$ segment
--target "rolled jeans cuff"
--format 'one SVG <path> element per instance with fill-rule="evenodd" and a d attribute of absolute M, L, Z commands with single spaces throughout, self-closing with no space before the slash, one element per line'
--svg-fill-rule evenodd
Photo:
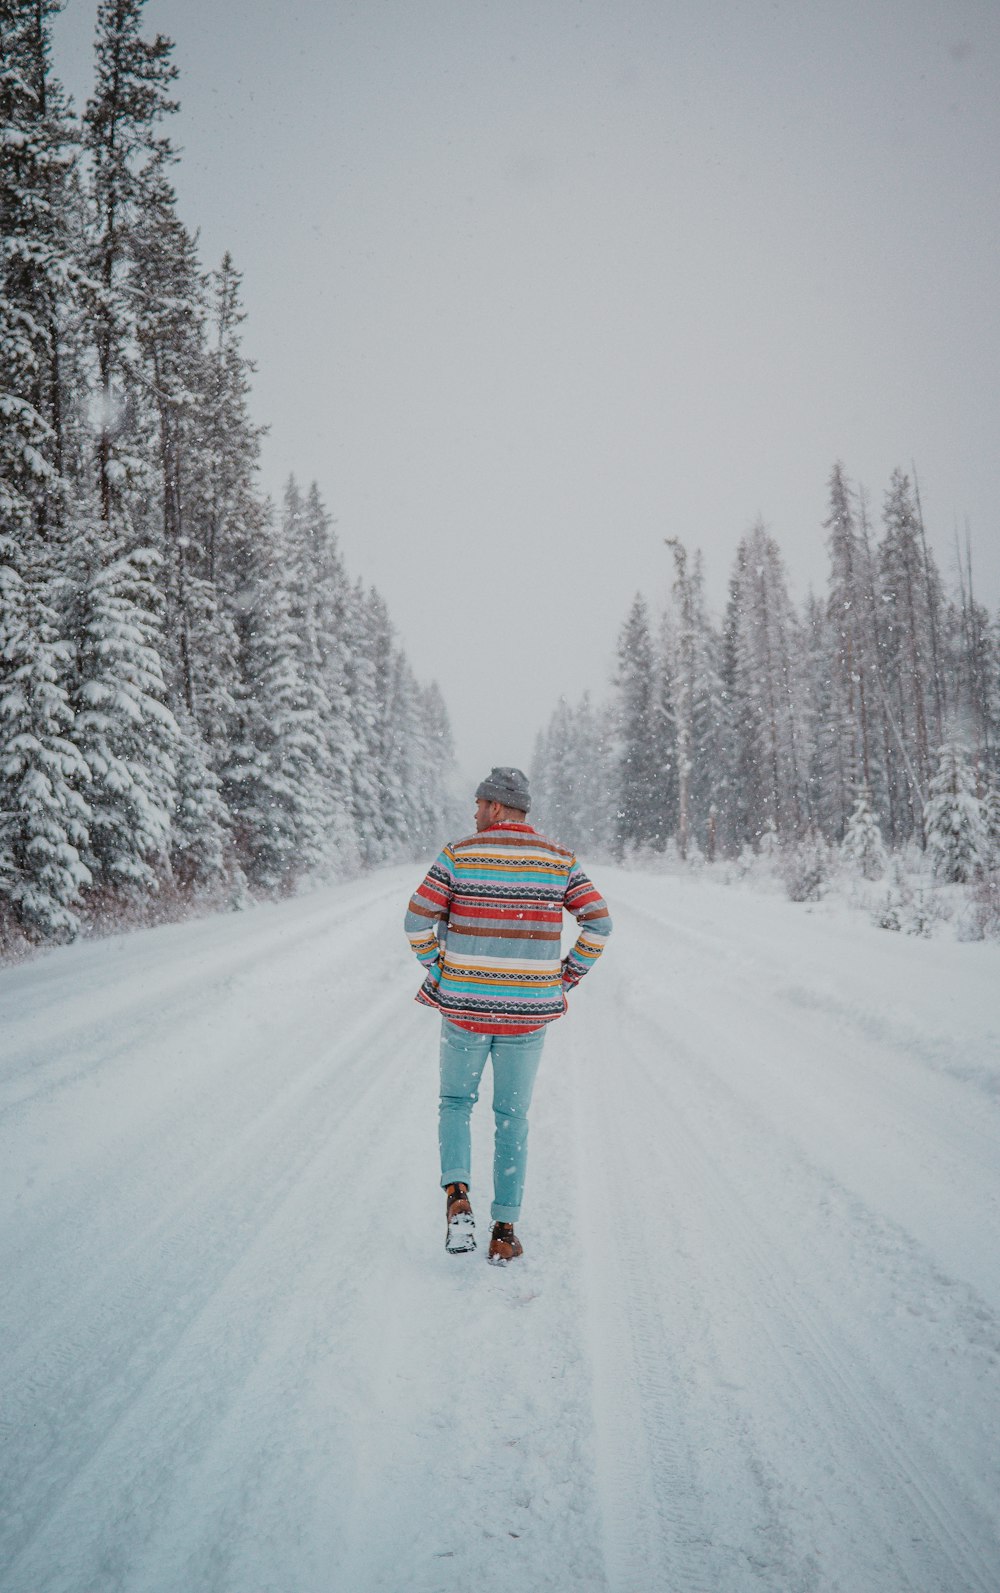
<path fill-rule="evenodd" d="M 491 1205 L 491 1220 L 495 1222 L 504 1222 L 515 1223 L 520 1219 L 520 1206 L 501 1205 L 494 1201 Z"/>
<path fill-rule="evenodd" d="M 465 1169 L 441 1174 L 441 1188 L 446 1189 L 450 1184 L 457 1183 L 464 1183 L 467 1187 L 471 1181 L 469 1168 Z"/>

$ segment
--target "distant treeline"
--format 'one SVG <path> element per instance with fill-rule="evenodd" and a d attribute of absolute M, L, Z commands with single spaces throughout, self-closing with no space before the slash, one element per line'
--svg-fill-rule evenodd
<path fill-rule="evenodd" d="M 831 473 L 827 521 L 830 573 L 826 597 L 811 596 L 801 610 L 791 600 L 779 546 L 760 522 L 738 544 L 721 625 L 706 610 L 701 557 L 668 538 L 674 585 L 664 613 L 654 616 L 638 594 L 621 630 L 617 671 L 608 703 L 559 703 L 536 748 L 534 772 L 538 809 L 555 832 L 619 852 L 647 849 L 735 856 L 747 847 L 799 844 L 809 835 L 837 844 L 866 832 L 895 850 L 912 839 L 931 847 L 946 878 L 966 878 L 995 864 L 1000 840 L 1000 631 L 973 593 L 969 552 L 959 553 L 955 591 L 946 592 L 926 536 L 916 482 L 897 469 L 885 495 L 877 541 L 863 491 L 853 488 L 839 462 Z"/>
<path fill-rule="evenodd" d="M 0 935 L 71 936 L 87 913 L 120 913 L 151 895 L 288 890 L 302 874 L 383 860 L 426 847 L 438 829 L 452 753 L 447 715 L 437 688 L 416 682 L 378 593 L 348 579 L 321 496 L 290 483 L 276 514 L 256 482 L 261 431 L 248 414 L 252 366 L 241 349 L 241 278 L 227 253 L 217 270 L 205 271 L 177 208 L 170 175 L 176 156 L 164 131 L 176 75 L 170 40 L 140 35 L 143 0 L 103 0 L 97 11 L 94 89 L 81 118 L 73 115 L 50 66 L 50 28 L 59 0 L 0 0 Z"/>

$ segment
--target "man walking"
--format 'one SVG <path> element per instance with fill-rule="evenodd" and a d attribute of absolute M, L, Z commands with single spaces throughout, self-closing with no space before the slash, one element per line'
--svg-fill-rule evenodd
<path fill-rule="evenodd" d="M 525 822 L 530 803 L 527 778 L 517 767 L 495 767 L 476 790 L 476 834 L 446 845 L 410 901 L 404 926 L 414 952 L 427 971 L 416 1000 L 441 1012 L 439 1137 L 442 1187 L 446 1190 L 447 1250 L 457 1254 L 475 1249 L 474 1221 L 468 1194 L 470 1178 L 470 1118 L 488 1056 L 493 1064 L 495 1126 L 493 1225 L 488 1261 L 501 1266 L 524 1253 L 513 1226 L 520 1214 L 525 1177 L 529 1108 L 547 1024 L 567 1011 L 567 995 L 599 957 L 612 926 L 607 906 L 570 851 L 541 835 Z M 562 911 L 575 916 L 581 931 L 567 957 L 560 959 Z"/>

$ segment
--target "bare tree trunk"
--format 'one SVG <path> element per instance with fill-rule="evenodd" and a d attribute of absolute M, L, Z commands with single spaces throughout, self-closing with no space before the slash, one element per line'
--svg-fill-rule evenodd
<path fill-rule="evenodd" d="M 932 578 L 931 562 L 927 540 L 915 465 L 913 465 L 914 491 L 920 537 L 931 646 L 931 657 L 936 746 L 940 747 L 944 738 L 944 708 L 942 690 L 942 674 L 938 636 L 937 606 L 938 602 L 936 584 Z"/>

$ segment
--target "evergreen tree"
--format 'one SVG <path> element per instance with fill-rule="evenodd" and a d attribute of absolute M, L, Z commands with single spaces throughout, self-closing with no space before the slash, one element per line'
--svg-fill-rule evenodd
<path fill-rule="evenodd" d="M 619 637 L 617 686 L 618 690 L 617 732 L 619 741 L 617 843 L 620 849 L 648 846 L 662 849 L 668 837 L 669 816 L 663 811 L 663 781 L 665 750 L 657 744 L 657 679 L 646 602 L 638 593 Z"/>
<path fill-rule="evenodd" d="M 878 556 L 873 546 L 867 496 L 863 488 L 857 490 L 857 520 L 862 576 L 863 628 L 871 643 L 871 663 L 870 678 L 876 690 L 872 744 L 871 784 L 873 809 L 887 829 L 889 845 L 895 847 L 908 833 L 909 814 L 901 809 L 900 792 L 905 789 L 900 759 L 902 744 L 890 704 L 887 681 L 883 676 L 883 665 L 887 652 L 887 640 L 892 618 L 883 614 L 883 601 Z"/>
<path fill-rule="evenodd" d="M 609 848 L 617 842 L 616 798 L 618 791 L 619 772 L 610 721 L 615 710 L 595 708 L 587 692 L 574 708 L 561 697 L 547 726 L 538 734 L 530 773 L 533 798 L 532 818 L 551 836 L 590 855 Z"/>
<path fill-rule="evenodd" d="M 201 443 L 205 465 L 198 481 L 203 494 L 198 513 L 203 532 L 207 579 L 217 588 L 227 605 L 238 608 L 254 557 L 254 549 L 262 538 L 267 517 L 256 486 L 261 439 L 267 429 L 254 424 L 249 413 L 250 380 L 255 367 L 243 353 L 241 327 L 246 318 L 241 299 L 242 279 L 227 251 L 219 268 L 210 278 L 210 345 L 207 352 L 207 389 L 202 410 L 203 432 Z"/>
<path fill-rule="evenodd" d="M 77 648 L 71 685 L 74 741 L 88 770 L 83 790 L 89 811 L 89 843 L 85 856 L 96 886 L 131 890 L 155 888 L 167 866 L 175 792 L 178 726 L 166 703 L 166 689 L 158 646 L 163 620 L 162 599 L 156 582 L 158 559 L 150 550 L 139 550 L 105 561 L 99 524 L 78 539 L 72 566 L 72 608 Z"/>
<path fill-rule="evenodd" d="M 885 707 L 899 752 L 894 791 L 896 812 L 906 811 L 906 832 L 925 837 L 923 808 L 930 776 L 930 726 L 937 712 L 934 706 L 934 635 L 932 617 L 939 607 L 938 579 L 925 547 L 910 479 L 897 469 L 893 475 L 884 508 L 885 535 L 879 551 L 881 596 L 884 627 L 880 643 L 880 672 L 884 685 Z"/>
<path fill-rule="evenodd" d="M 871 679 L 874 644 L 868 625 L 869 610 L 865 600 L 866 552 L 858 525 L 851 491 L 842 464 L 834 464 L 829 484 L 830 514 L 825 523 L 831 560 L 827 610 L 830 635 L 829 701 L 820 720 L 829 729 L 824 771 L 828 806 L 834 834 L 842 833 L 852 792 L 860 785 L 871 791 L 874 759 L 872 715 L 873 686 Z"/>
<path fill-rule="evenodd" d="M 690 839 L 709 845 L 709 818 L 711 813 L 713 841 L 719 807 L 728 808 L 728 782 L 725 751 L 726 713 L 719 659 L 721 645 L 707 615 L 701 553 L 689 561 L 686 549 L 677 539 L 667 539 L 674 555 L 675 575 L 669 623 L 665 626 L 664 677 L 670 697 L 668 732 L 673 743 L 676 780 L 668 791 L 671 798 L 676 790 L 677 842 L 681 858 L 686 856 Z"/>
<path fill-rule="evenodd" d="M 162 551 L 167 614 L 168 678 L 173 704 L 210 727 L 224 718 L 228 703 L 217 701 L 218 682 L 232 679 L 233 667 L 224 645 L 233 639 L 222 621 L 213 585 L 202 577 L 205 553 L 198 512 L 202 481 L 209 466 L 203 446 L 208 365 L 205 344 L 205 286 L 193 240 L 176 216 L 174 193 L 161 168 L 147 174 L 145 204 L 136 219 L 132 248 L 135 270 L 130 292 L 137 349 L 154 424 L 156 474 L 159 505 L 158 525 L 150 528 Z"/>
<path fill-rule="evenodd" d="M 948 882 L 963 883 L 972 879 L 987 864 L 989 847 L 982 805 L 975 793 L 974 783 L 961 749 L 954 743 L 948 743 L 939 750 L 938 770 L 931 782 L 926 813 L 927 847 L 936 873 Z"/>
<path fill-rule="evenodd" d="M 841 855 L 844 860 L 856 867 L 866 880 L 876 880 L 882 877 L 887 866 L 887 856 L 879 827 L 871 807 L 870 792 L 862 786 L 857 793 L 841 845 Z"/>
<path fill-rule="evenodd" d="M 987 610 L 975 600 L 973 586 L 971 551 L 967 535 L 964 561 L 961 550 L 956 548 L 960 603 L 949 610 L 950 623 L 946 623 L 945 650 L 950 650 L 951 672 L 954 682 L 954 720 L 974 750 L 978 766 L 989 774 L 1000 772 L 1000 695 L 997 674 L 997 651 Z"/>
<path fill-rule="evenodd" d="M 61 7 L 53 0 L 0 0 L 0 531 L 45 539 L 61 524 L 64 492 L 63 380 L 60 365 L 63 323 L 77 301 L 83 279 L 72 250 L 73 135 L 61 86 L 50 72 L 50 22 Z"/>
<path fill-rule="evenodd" d="M 783 564 L 777 545 L 760 521 L 742 541 L 737 552 L 727 619 L 730 678 L 728 687 L 735 741 L 734 780 L 742 785 L 739 843 L 756 842 L 772 827 L 780 838 L 802 834 L 812 817 L 808 792 L 808 741 L 804 684 L 797 662 L 802 652 L 801 630 L 789 598 Z"/>
<path fill-rule="evenodd" d="M 557 839 L 572 834 L 572 805 L 579 769 L 573 711 L 564 697 L 560 697 L 546 728 L 540 735 L 535 751 L 531 774 L 533 816 L 550 836 Z"/>
<path fill-rule="evenodd" d="M 218 882 L 226 872 L 227 853 L 230 845 L 230 818 L 221 794 L 221 782 L 211 766 L 210 755 L 194 718 L 182 709 L 178 716 L 178 735 L 175 761 L 176 773 L 172 818 L 170 860 L 172 876 L 183 887 L 207 888 Z"/>
<path fill-rule="evenodd" d="M 437 683 L 432 681 L 428 687 L 415 686 L 416 715 L 409 741 L 413 783 L 409 790 L 410 817 L 407 840 L 411 855 L 420 856 L 437 849 L 442 830 L 451 827 L 455 800 L 454 791 L 455 761 L 452 734 L 443 698 Z"/>
<path fill-rule="evenodd" d="M 87 840 L 88 810 L 76 787 L 84 768 L 68 737 L 73 722 L 65 684 L 70 654 L 58 607 L 58 557 L 67 490 L 63 444 L 63 378 L 60 368 L 62 327 L 83 281 L 71 253 L 72 138 L 62 91 L 50 72 L 50 26 L 58 7 L 46 0 L 0 0 L 0 892 L 28 932 L 44 937 L 73 934 L 78 921 L 74 908 L 89 877 L 80 853 Z"/>
<path fill-rule="evenodd" d="M 249 595 L 236 735 L 224 774 L 223 790 L 233 818 L 241 860 L 249 878 L 269 891 L 289 891 L 302 875 L 327 867 L 332 862 L 330 794 L 325 788 L 327 733 L 322 692 L 315 676 L 307 673 L 313 651 L 313 638 L 302 630 L 301 597 L 302 592 L 300 502 L 294 483 L 289 484 L 282 521 L 274 530 L 272 561 L 259 569 Z"/>
<path fill-rule="evenodd" d="M 69 738 L 72 718 L 63 684 L 67 647 L 59 637 L 56 617 L 44 598 L 45 584 L 34 571 L 24 577 L 8 564 L 0 564 L 0 897 L 10 903 L 20 924 L 30 933 L 46 939 L 72 936 L 79 924 L 75 910 L 82 888 L 90 882 L 90 874 L 81 854 L 87 849 L 90 812 L 77 787 L 87 775 L 83 761 Z"/>
<path fill-rule="evenodd" d="M 609 713 L 593 706 L 589 693 L 585 693 L 573 713 L 573 731 L 576 754 L 576 764 L 573 780 L 574 803 L 568 833 L 568 844 L 590 855 L 611 847 L 614 837 L 614 811 L 615 771 L 611 762 L 612 742 L 609 730 Z"/>
<path fill-rule="evenodd" d="M 178 73 L 171 60 L 172 42 L 159 34 L 150 42 L 139 36 L 144 0 L 100 0 L 97 16 L 95 89 L 84 114 L 84 142 L 92 167 L 94 225 L 90 264 L 97 286 L 92 309 L 101 416 L 96 461 L 100 516 L 108 533 L 121 533 L 142 511 L 141 491 L 153 485 L 154 475 L 143 444 L 149 428 L 144 424 L 145 393 L 136 379 L 136 301 L 141 298 L 136 262 L 144 216 L 159 200 L 165 166 L 173 157 L 169 142 L 159 132 L 160 121 L 178 108 L 168 92 Z"/>

